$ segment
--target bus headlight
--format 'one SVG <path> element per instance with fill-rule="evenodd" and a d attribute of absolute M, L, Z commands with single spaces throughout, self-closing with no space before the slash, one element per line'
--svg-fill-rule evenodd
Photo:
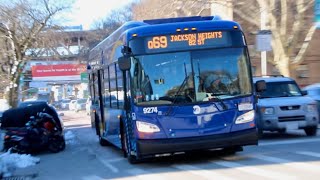
<path fill-rule="evenodd" d="M 153 124 L 140 121 L 136 121 L 136 125 L 139 132 L 152 133 L 156 132 L 160 132 L 160 130 L 158 126 Z"/>
<path fill-rule="evenodd" d="M 307 111 L 310 112 L 315 112 L 317 108 L 315 104 L 308 104 L 307 107 Z"/>
<path fill-rule="evenodd" d="M 235 124 L 240 124 L 250 122 L 254 120 L 254 116 L 255 114 L 254 110 L 252 110 L 240 116 L 236 119 Z"/>

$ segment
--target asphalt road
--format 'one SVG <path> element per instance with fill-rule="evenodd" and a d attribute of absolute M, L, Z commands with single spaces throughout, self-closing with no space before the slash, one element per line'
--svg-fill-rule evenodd
<path fill-rule="evenodd" d="M 311 137 L 307 137 L 302 130 L 288 132 L 287 134 L 267 133 L 260 141 L 258 146 L 246 146 L 243 151 L 231 156 L 223 155 L 218 152 L 207 152 L 195 153 L 163 158 L 158 158 L 146 163 L 131 165 L 122 155 L 121 151 L 113 147 L 101 147 L 93 130 L 90 126 L 90 122 L 89 117 L 83 112 L 76 113 L 72 112 L 65 112 L 65 116 L 63 116 L 66 132 L 70 131 L 75 137 L 68 141 L 67 147 L 65 151 L 55 154 L 45 152 L 37 155 L 41 160 L 40 164 L 22 169 L 16 170 L 15 175 L 38 174 L 35 179 L 44 180 L 92 180 L 115 179 L 175 179 L 235 179 L 239 180 L 256 179 L 319 179 L 320 173 L 320 136 Z"/>

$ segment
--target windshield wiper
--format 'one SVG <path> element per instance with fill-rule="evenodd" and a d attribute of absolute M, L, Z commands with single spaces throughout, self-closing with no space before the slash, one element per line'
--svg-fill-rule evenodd
<path fill-rule="evenodd" d="M 227 106 L 219 96 L 220 95 L 226 95 L 224 94 L 214 94 L 213 92 L 213 96 L 214 95 L 212 99 L 216 100 L 214 99 L 218 100 L 218 102 L 222 104 L 222 106 L 223 110 L 227 110 L 229 108 Z M 209 100 L 210 102 L 210 99 Z"/>
<path fill-rule="evenodd" d="M 188 76 L 186 76 L 182 83 L 179 87 L 178 91 L 174 94 L 174 99 L 173 97 L 172 104 L 174 105 L 178 98 L 178 96 L 183 88 L 184 88 L 187 83 L 186 83 L 190 76 L 189 74 Z M 170 111 L 171 112 L 173 108 L 173 106 L 170 106 L 168 110 L 168 111 L 164 114 L 169 115 Z"/>

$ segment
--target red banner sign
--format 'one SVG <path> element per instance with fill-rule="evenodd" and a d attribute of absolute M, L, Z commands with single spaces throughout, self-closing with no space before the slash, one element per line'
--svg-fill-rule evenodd
<path fill-rule="evenodd" d="M 32 67 L 32 77 L 46 77 L 51 76 L 49 77 L 56 76 L 72 76 L 79 75 L 83 72 L 86 72 L 86 66 L 82 64 L 62 64 L 58 65 L 37 65 Z"/>

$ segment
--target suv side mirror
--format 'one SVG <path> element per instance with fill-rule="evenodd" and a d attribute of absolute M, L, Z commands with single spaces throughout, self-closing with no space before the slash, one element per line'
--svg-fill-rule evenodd
<path fill-rule="evenodd" d="M 118 62 L 120 70 L 125 71 L 130 69 L 131 67 L 131 65 L 130 58 L 126 56 L 123 56 L 118 58 Z"/>
<path fill-rule="evenodd" d="M 303 96 L 308 95 L 308 92 L 306 90 L 302 90 L 301 92 Z"/>
<path fill-rule="evenodd" d="M 266 82 L 264 80 L 260 80 L 256 82 L 255 87 L 257 92 L 262 92 L 266 90 Z"/>

